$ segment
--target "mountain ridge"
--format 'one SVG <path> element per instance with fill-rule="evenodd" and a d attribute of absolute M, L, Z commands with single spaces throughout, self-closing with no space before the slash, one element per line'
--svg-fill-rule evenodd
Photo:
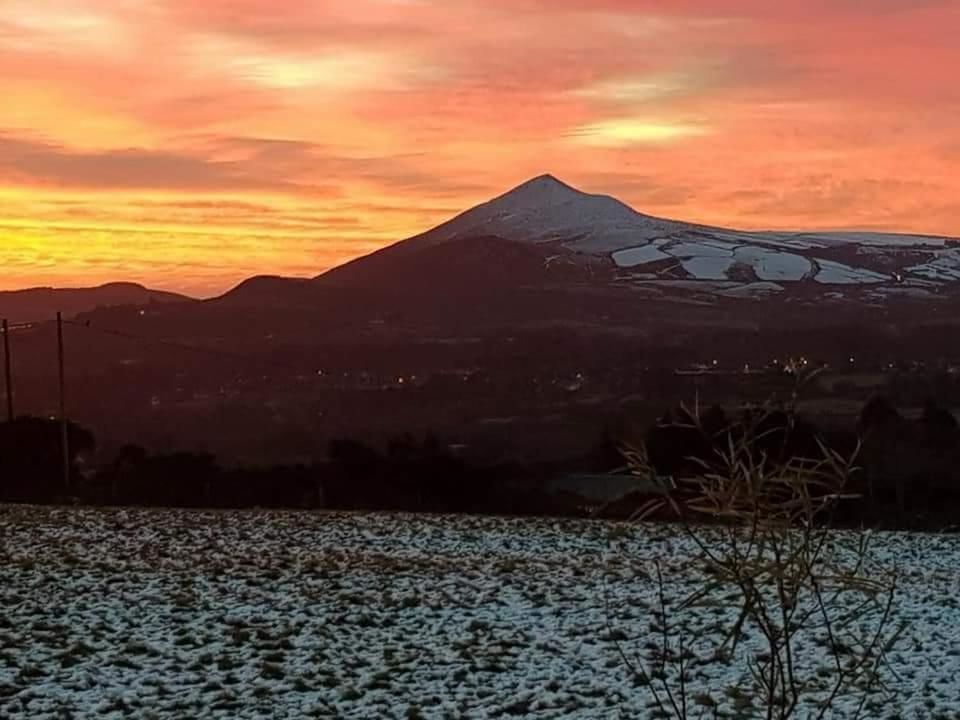
<path fill-rule="evenodd" d="M 139 283 L 117 281 L 89 287 L 56 287 L 40 286 L 16 290 L 0 291 L 0 316 L 16 323 L 35 322 L 51 319 L 59 311 L 68 318 L 102 307 L 112 307 L 130 305 L 147 305 L 153 303 L 184 303 L 197 302 L 194 298 L 182 294 L 149 288 Z"/>

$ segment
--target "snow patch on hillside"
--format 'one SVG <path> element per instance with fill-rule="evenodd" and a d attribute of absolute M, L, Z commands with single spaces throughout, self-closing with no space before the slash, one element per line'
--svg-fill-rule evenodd
<path fill-rule="evenodd" d="M 660 261 L 671 258 L 671 256 L 665 253 L 655 244 L 650 244 L 645 246 L 632 248 L 615 252 L 612 257 L 617 266 L 623 268 L 628 268 Z"/>
<path fill-rule="evenodd" d="M 733 264 L 733 258 L 729 256 L 725 257 L 711 256 L 700 256 L 686 259 L 682 261 L 682 266 L 687 273 L 699 280 L 716 280 L 721 281 L 729 279 L 727 273 Z"/>
<path fill-rule="evenodd" d="M 820 284 L 867 284 L 880 283 L 890 280 L 890 276 L 860 268 L 854 268 L 837 262 L 820 259 L 816 259 L 819 269 L 814 278 Z"/>
<path fill-rule="evenodd" d="M 739 262 L 750 265 L 759 279 L 767 281 L 801 281 L 813 271 L 811 262 L 807 258 L 790 253 L 780 252 L 759 247 L 740 247 L 736 253 L 736 257 Z"/>
<path fill-rule="evenodd" d="M 952 249 L 941 254 L 929 262 L 909 267 L 907 271 L 932 281 L 945 281 L 949 282 L 960 280 L 960 250 Z"/>

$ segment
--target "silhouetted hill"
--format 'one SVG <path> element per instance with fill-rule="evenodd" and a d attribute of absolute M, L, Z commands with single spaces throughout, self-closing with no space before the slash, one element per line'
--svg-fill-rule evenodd
<path fill-rule="evenodd" d="M 541 287 L 550 285 L 592 281 L 600 276 L 611 280 L 614 266 L 602 258 L 590 263 L 574 260 L 571 253 L 561 248 L 521 244 L 498 237 L 479 235 L 436 244 L 395 245 L 332 270 L 316 279 L 316 283 L 326 287 L 342 287 L 404 290 L 414 292 L 491 292 L 505 288 L 530 286 Z"/>
<path fill-rule="evenodd" d="M 277 306 L 285 307 L 297 304 L 310 296 L 310 282 L 304 279 L 267 275 L 259 275 L 245 280 L 221 296 L 208 301 L 215 304 L 242 306 L 273 307 Z"/>
<path fill-rule="evenodd" d="M 160 303 L 193 302 L 191 298 L 178 294 L 150 289 L 139 284 L 118 282 L 91 288 L 77 288 L 73 289 L 42 287 L 13 291 L 0 292 L 0 316 L 14 322 L 32 322 L 49 320 L 59 311 L 69 318 L 101 307 L 109 307 Z"/>

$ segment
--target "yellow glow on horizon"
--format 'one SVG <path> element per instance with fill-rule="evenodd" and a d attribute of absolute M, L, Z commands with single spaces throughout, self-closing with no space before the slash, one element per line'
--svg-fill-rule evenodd
<path fill-rule="evenodd" d="M 311 277 L 329 268 L 415 232 L 441 218 L 435 216 L 424 219 L 416 208 L 409 208 L 387 195 L 360 193 L 319 203 L 279 193 L 182 193 L 129 191 L 78 191 L 0 186 L 0 247 L 5 269 L 0 275 L 0 291 L 38 285 L 87 286 L 122 279 L 185 292 L 200 297 L 217 295 L 251 275 L 266 273 Z M 78 209 L 91 216 L 76 216 Z"/>

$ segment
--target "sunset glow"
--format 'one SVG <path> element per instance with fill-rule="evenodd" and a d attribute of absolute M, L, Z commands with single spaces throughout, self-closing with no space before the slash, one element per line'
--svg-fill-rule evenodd
<path fill-rule="evenodd" d="M 313 276 L 334 265 L 430 227 L 537 174 L 550 173 L 587 191 L 609 193 L 650 214 L 748 229 L 858 228 L 960 235 L 960 84 L 954 79 L 960 63 L 960 4 L 951 0 L 676 0 L 3 0 L 0 17 L 0 290 L 46 284 L 79 286 L 126 279 L 201 295 L 215 294 L 256 273 Z"/>

